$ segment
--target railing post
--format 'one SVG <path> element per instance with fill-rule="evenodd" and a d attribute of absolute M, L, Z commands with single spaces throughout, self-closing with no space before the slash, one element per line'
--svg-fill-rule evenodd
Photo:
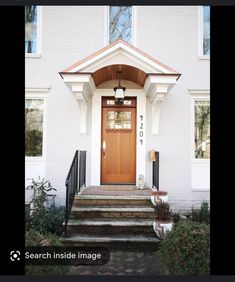
<path fill-rule="evenodd" d="M 86 186 L 86 151 L 80 151 L 79 160 L 79 192 L 81 187 Z"/>
<path fill-rule="evenodd" d="M 65 215 L 65 237 L 67 237 L 67 230 L 68 216 L 68 181 L 67 179 L 65 184 L 66 186 L 66 200 Z"/>
<path fill-rule="evenodd" d="M 78 192 L 78 173 L 79 173 L 78 169 L 78 165 L 79 151 L 77 151 L 77 155 L 75 167 L 76 175 L 75 173 L 76 176 L 75 183 L 76 187 L 75 185 L 76 189 L 76 192 Z"/>
<path fill-rule="evenodd" d="M 152 188 L 156 187 L 159 192 L 159 152 L 157 151 L 155 151 L 155 161 L 153 161 L 153 169 L 152 174 L 153 172 L 152 179 Z"/>

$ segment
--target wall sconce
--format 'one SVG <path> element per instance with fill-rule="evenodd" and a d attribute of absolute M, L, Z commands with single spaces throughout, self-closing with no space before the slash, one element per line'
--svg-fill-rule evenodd
<path fill-rule="evenodd" d="M 115 93 L 115 102 L 120 104 L 124 102 L 125 94 L 125 92 L 126 88 L 121 86 L 120 79 L 121 70 L 120 72 L 119 70 L 118 75 L 119 82 L 118 86 L 113 88 L 113 89 Z"/>

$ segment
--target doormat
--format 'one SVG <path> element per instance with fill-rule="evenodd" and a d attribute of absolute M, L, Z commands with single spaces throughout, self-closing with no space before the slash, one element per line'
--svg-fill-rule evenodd
<path fill-rule="evenodd" d="M 112 191 L 135 191 L 136 189 L 136 187 L 135 186 L 131 187 L 123 186 L 109 186 L 105 187 L 100 187 L 101 190 Z"/>

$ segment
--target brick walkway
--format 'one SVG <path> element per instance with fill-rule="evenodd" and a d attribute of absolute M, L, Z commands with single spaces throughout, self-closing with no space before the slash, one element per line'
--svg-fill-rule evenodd
<path fill-rule="evenodd" d="M 156 268 L 157 264 L 156 251 L 131 251 L 112 251 L 110 261 L 106 265 L 102 266 L 72 266 L 68 274 L 73 275 L 158 275 Z"/>

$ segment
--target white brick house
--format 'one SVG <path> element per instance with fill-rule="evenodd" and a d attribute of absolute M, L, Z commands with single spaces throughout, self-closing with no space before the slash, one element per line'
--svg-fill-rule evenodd
<path fill-rule="evenodd" d="M 28 10 L 34 13 L 32 19 L 26 19 L 26 52 L 25 56 L 26 72 L 25 92 L 26 104 L 26 163 L 26 184 L 29 178 L 40 176 L 47 178 L 57 190 L 56 200 L 59 205 L 65 205 L 65 180 L 76 149 L 87 151 L 86 174 L 86 185 L 90 186 L 110 183 L 115 184 L 137 184 L 139 176 L 143 175 L 148 187 L 152 188 L 152 163 L 148 157 L 148 152 L 154 149 L 160 152 L 160 189 L 168 192 L 170 205 L 180 210 L 188 209 L 204 200 L 209 201 L 210 180 L 209 150 L 210 146 L 209 125 L 210 70 L 209 47 L 209 8 L 200 6 L 138 6 L 126 7 L 119 16 L 120 21 L 112 28 L 119 11 L 117 7 L 99 6 L 41 6 Z M 104 114 L 104 103 L 114 98 L 114 87 L 118 85 L 118 71 L 121 71 L 121 85 L 125 87 L 125 98 L 133 97 L 135 111 L 129 114 L 128 105 L 123 104 L 120 111 L 115 103 L 107 113 L 116 115 L 122 111 L 122 118 L 107 118 Z M 115 32 L 124 22 L 125 32 L 120 31 L 123 41 Z M 123 132 L 110 139 L 105 132 Z M 126 141 L 120 138 L 126 134 L 134 134 Z M 114 161 L 107 153 L 115 151 Z M 118 172 L 113 168 L 116 164 L 119 168 Z M 124 113 L 130 117 L 125 120 Z M 27 191 L 26 200 L 30 197 Z M 105 149 L 107 154 L 103 160 Z M 124 173 L 129 170 L 129 175 Z"/>

